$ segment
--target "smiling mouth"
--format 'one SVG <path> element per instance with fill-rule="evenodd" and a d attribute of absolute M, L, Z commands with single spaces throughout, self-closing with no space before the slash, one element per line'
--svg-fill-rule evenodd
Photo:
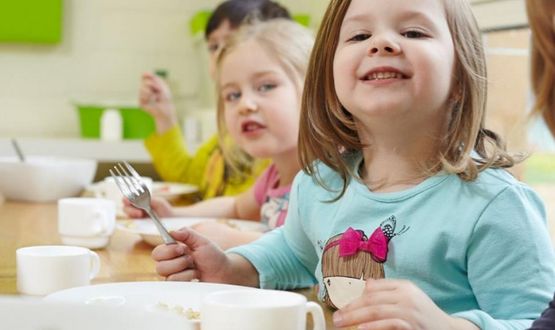
<path fill-rule="evenodd" d="M 362 78 L 363 81 L 388 80 L 389 79 L 405 79 L 408 77 L 398 72 L 372 72 Z"/>

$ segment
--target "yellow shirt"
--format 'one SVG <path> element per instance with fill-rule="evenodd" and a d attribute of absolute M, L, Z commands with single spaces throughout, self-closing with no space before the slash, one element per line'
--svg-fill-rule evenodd
<path fill-rule="evenodd" d="M 246 179 L 232 178 L 225 180 L 225 161 L 219 145 L 218 137 L 216 134 L 198 148 L 195 154 L 190 154 L 183 142 L 179 127 L 177 125 L 161 135 L 153 134 L 144 141 L 146 148 L 151 156 L 155 169 L 164 181 L 189 183 L 198 186 L 202 199 L 223 196 L 231 196 L 236 195 L 249 189 L 257 178 L 269 164 L 268 160 L 257 162 L 251 174 Z"/>

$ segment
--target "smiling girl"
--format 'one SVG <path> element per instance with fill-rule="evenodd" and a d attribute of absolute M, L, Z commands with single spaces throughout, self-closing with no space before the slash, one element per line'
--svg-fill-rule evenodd
<path fill-rule="evenodd" d="M 244 26 L 237 34 L 232 36 L 219 55 L 217 65 L 218 99 L 218 124 L 220 141 L 226 161 L 240 170 L 246 156 L 261 159 L 271 159 L 272 164 L 257 180 L 251 189 L 235 197 L 221 197 L 212 199 L 187 207 L 173 208 L 161 199 L 153 199 L 152 206 L 161 217 L 194 216 L 259 220 L 271 229 L 281 226 L 284 222 L 288 207 L 289 192 L 294 177 L 300 169 L 297 153 L 297 141 L 299 126 L 300 103 L 303 83 L 313 39 L 308 30 L 289 20 L 276 19 L 271 21 Z M 249 242 L 261 236 L 261 233 L 241 231 L 215 221 L 208 221 L 194 226 L 195 230 L 214 240 L 220 247 L 225 248 Z M 143 217 L 143 212 L 126 204 L 126 212 L 133 217 Z"/>
<path fill-rule="evenodd" d="M 486 80 L 485 57 L 478 29 L 468 0 L 331 0 L 319 30 L 306 78 L 301 115 L 299 147 L 303 172 L 296 177 L 291 190 L 290 205 L 285 225 L 265 235 L 255 242 L 223 252 L 208 241 L 186 229 L 171 234 L 184 244 L 156 247 L 153 253 L 159 272 L 180 278 L 284 289 L 318 282 L 320 298 L 338 310 L 334 315 L 335 327 L 365 329 L 458 330 L 503 330 L 526 329 L 547 304 L 555 287 L 555 258 L 546 226 L 545 209 L 537 194 L 505 171 L 517 161 L 506 151 L 497 135 L 485 128 Z"/>

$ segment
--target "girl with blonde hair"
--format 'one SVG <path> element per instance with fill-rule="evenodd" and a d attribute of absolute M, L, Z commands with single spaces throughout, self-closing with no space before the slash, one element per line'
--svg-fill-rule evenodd
<path fill-rule="evenodd" d="M 269 159 L 273 162 L 261 175 L 250 189 L 238 195 L 214 198 L 186 207 L 172 207 L 162 199 L 153 199 L 152 206 L 161 217 L 189 216 L 256 220 L 260 221 L 270 229 L 283 225 L 287 212 L 290 187 L 294 177 L 300 169 L 297 153 L 300 105 L 303 83 L 314 38 L 307 29 L 290 20 L 273 19 L 269 21 L 247 24 L 231 37 L 219 55 L 217 65 L 218 110 L 217 114 L 220 142 L 226 162 L 239 169 L 253 159 Z M 260 237 L 262 233 L 235 229 L 224 223 L 207 220 L 192 227 L 198 232 L 211 239 L 223 249 L 250 242 Z M 143 211 L 133 208 L 127 201 L 126 212 L 131 217 L 144 217 Z"/>
<path fill-rule="evenodd" d="M 328 296 L 339 310 L 334 313 L 334 325 L 339 328 L 376 329 L 462 330 L 489 329 L 493 330 L 524 329 L 540 314 L 555 288 L 555 257 L 547 231 L 544 207 L 538 195 L 504 170 L 518 161 L 505 150 L 498 136 L 485 128 L 486 80 L 485 57 L 478 28 L 467 0 L 331 0 L 320 27 L 308 69 L 302 105 L 299 149 L 304 172 L 296 177 L 291 192 L 289 212 L 284 226 L 249 244 L 223 253 L 189 229 L 172 233 L 183 245 L 157 247 L 152 253 L 162 274 L 174 274 L 183 280 L 194 279 L 282 289 L 318 282 L 320 299 Z M 332 283 L 324 283 L 324 272 L 335 267 L 328 263 L 341 263 L 360 255 L 367 256 L 356 260 L 367 263 L 363 276 L 338 274 Z M 335 284 L 348 288 L 349 297 L 333 289 Z M 338 253 L 327 260 L 327 252 L 337 246 Z"/>

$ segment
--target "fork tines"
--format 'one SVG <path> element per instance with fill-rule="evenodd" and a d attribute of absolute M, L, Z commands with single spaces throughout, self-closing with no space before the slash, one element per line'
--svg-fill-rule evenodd
<path fill-rule="evenodd" d="M 125 161 L 123 163 L 125 167 L 120 163 L 118 162 L 114 167 L 115 172 L 117 172 L 117 176 L 110 168 L 109 172 L 114 179 L 117 185 L 122 192 L 125 196 L 136 195 L 143 193 L 146 188 L 139 174 L 135 171 L 132 166 Z"/>

